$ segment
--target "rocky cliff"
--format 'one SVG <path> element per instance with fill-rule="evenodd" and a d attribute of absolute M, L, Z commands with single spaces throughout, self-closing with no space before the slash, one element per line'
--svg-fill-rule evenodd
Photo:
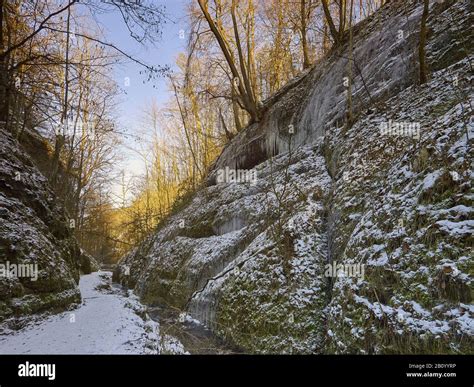
<path fill-rule="evenodd" d="M 81 298 L 77 285 L 81 268 L 89 261 L 79 248 L 61 206 L 40 169 L 47 166 L 48 153 L 46 143 L 39 137 L 30 132 L 25 132 L 21 144 L 9 133 L 0 129 L 0 320 L 8 319 L 47 310 L 61 310 L 76 302 L 80 302 Z"/>
<path fill-rule="evenodd" d="M 470 31 L 471 2 L 455 1 L 434 2 L 430 8 L 427 52 L 432 76 L 428 84 L 417 86 L 417 50 L 421 5 L 394 0 L 354 28 L 353 125 L 345 125 L 347 91 L 344 82 L 349 54 L 346 43 L 264 103 L 264 119 L 241 132 L 224 150 L 209 175 L 208 183 L 161 224 L 153 235 L 123 259 L 114 277 L 134 288 L 145 302 L 169 305 L 189 313 L 224 338 L 247 351 L 259 353 L 472 353 L 474 329 L 473 283 L 472 150 L 472 37 Z M 253 178 L 245 182 L 221 182 L 222 170 L 251 169 Z M 330 275 L 331 268 L 354 268 L 343 275 Z"/>

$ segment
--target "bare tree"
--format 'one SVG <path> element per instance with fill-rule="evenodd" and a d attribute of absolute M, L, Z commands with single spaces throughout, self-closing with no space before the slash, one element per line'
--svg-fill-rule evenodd
<path fill-rule="evenodd" d="M 336 46 L 340 44 L 340 30 L 338 31 L 335 26 L 334 21 L 331 14 L 329 6 L 329 0 L 322 0 L 322 5 L 325 16 L 326 21 L 329 28 L 329 30 Z"/>
<path fill-rule="evenodd" d="M 352 101 L 353 71 L 352 72 L 353 65 L 353 27 L 352 23 L 353 23 L 352 19 L 353 13 L 353 0 L 350 0 L 349 25 L 349 43 L 348 74 L 347 107 L 347 127 L 351 127 L 353 120 L 353 110 Z"/>
<path fill-rule="evenodd" d="M 204 16 L 210 28 L 216 39 L 230 69 L 233 77 L 233 84 L 237 92 L 237 98 L 241 100 L 242 104 L 254 122 L 259 121 L 260 117 L 260 113 L 257 104 L 256 96 L 250 82 L 249 70 L 246 66 L 241 43 L 236 14 L 237 0 L 232 0 L 231 9 L 231 15 L 233 24 L 233 28 L 236 47 L 238 54 L 238 61 L 236 60 L 232 51 L 225 32 L 220 26 L 219 20 L 215 21 L 212 17 L 209 12 L 208 0 L 198 0 L 199 5 Z M 219 0 L 215 1 L 219 6 Z"/>

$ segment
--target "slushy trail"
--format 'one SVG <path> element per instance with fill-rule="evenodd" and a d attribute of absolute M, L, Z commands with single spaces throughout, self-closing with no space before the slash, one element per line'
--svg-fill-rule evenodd
<path fill-rule="evenodd" d="M 76 309 L 59 314 L 47 317 L 18 331 L 10 331 L 0 337 L 0 354 L 133 354 L 156 353 L 159 347 L 158 325 L 152 321 L 146 322 L 136 313 L 145 310 L 137 298 L 129 293 L 123 292 L 120 288 L 111 286 L 111 272 L 98 272 L 82 276 L 79 285 L 83 299 L 82 304 Z"/>

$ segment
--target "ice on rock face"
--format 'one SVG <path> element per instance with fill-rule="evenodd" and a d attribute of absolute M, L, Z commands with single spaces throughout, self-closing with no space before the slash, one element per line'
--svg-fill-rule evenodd
<path fill-rule="evenodd" d="M 443 352 L 466 352 L 469 348 L 472 317 L 461 305 L 470 305 L 472 256 L 469 250 L 472 206 L 470 148 L 467 144 L 465 123 L 470 111 L 459 108 L 459 90 L 453 88 L 451 76 L 455 70 L 460 79 L 469 79 L 469 62 L 464 58 L 446 56 L 439 48 L 448 38 L 463 39 L 447 27 L 454 24 L 457 31 L 468 30 L 465 2 L 454 2 L 442 10 L 435 5 L 429 21 L 432 31 L 427 47 L 430 60 L 438 66 L 428 83 L 420 87 L 414 84 L 416 62 L 413 57 L 418 43 L 416 34 L 404 34 L 401 41 L 399 31 L 417 31 L 421 14 L 420 3 L 392 2 L 355 30 L 354 109 L 357 119 L 351 127 L 344 128 L 345 96 L 342 82 L 347 64 L 347 46 L 335 52 L 267 101 L 267 110 L 261 122 L 250 126 L 238 134 L 217 160 L 213 173 L 220 168 L 256 168 L 257 184 L 213 184 L 211 172 L 208 186 L 197 192 L 191 202 L 146 242 L 123 260 L 122 265 L 130 265 L 135 288 L 146 301 L 172 304 L 248 351 L 260 353 L 361 353 L 404 352 L 416 339 L 416 348 L 424 349 L 435 337 Z M 389 120 L 417 121 L 421 129 L 420 139 L 381 135 L 380 124 Z M 364 278 L 350 277 L 327 278 L 324 267 L 328 263 L 365 265 Z M 439 265 L 440 256 L 458 257 L 455 269 Z M 473 96 L 467 82 L 461 83 L 462 95 Z M 179 229 L 177 219 L 186 219 L 187 228 Z M 288 152 L 289 138 L 293 149 Z"/>
<path fill-rule="evenodd" d="M 318 63 L 313 70 L 305 74 L 291 84 L 291 88 L 269 99 L 269 110 L 261 124 L 252 127 L 249 133 L 240 136 L 228 147 L 223 152 L 216 165 L 216 169 L 250 164 L 252 160 L 248 157 L 254 144 L 258 144 L 259 152 L 266 157 L 288 151 L 290 142 L 288 127 L 293 124 L 294 130 L 291 139 L 292 148 L 318 140 L 329 127 L 343 125 L 347 103 L 344 82 L 347 70 L 348 46 L 347 41 L 339 54 L 335 53 L 326 60 Z M 357 30 L 354 45 L 354 53 L 353 106 L 354 114 L 362 112 L 374 101 L 381 100 L 405 88 L 412 83 L 412 74 L 417 71 L 413 57 L 418 39 L 406 33 L 401 37 L 400 31 L 415 31 L 419 22 L 419 9 L 410 4 L 404 7 L 394 6 L 381 17 L 389 17 L 391 21 L 382 28 L 372 28 L 371 33 L 364 33 L 364 26 Z M 358 37 L 359 29 L 362 36 Z"/>
<path fill-rule="evenodd" d="M 247 223 L 245 218 L 241 217 L 232 217 L 231 219 L 224 222 L 218 225 L 216 230 L 218 235 L 221 235 L 240 230 L 245 227 L 246 227 Z"/>
<path fill-rule="evenodd" d="M 195 293 L 190 300 L 188 308 L 190 315 L 194 316 L 195 318 L 206 326 L 214 330 L 217 330 L 216 317 L 216 310 L 218 306 L 218 290 L 221 285 L 223 280 L 213 280 L 211 279 L 203 289 Z"/>

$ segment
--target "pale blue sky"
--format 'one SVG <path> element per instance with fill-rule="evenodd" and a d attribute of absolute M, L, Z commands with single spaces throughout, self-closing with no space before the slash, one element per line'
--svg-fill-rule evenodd
<path fill-rule="evenodd" d="M 130 37 L 129 33 L 121 19 L 118 13 L 100 15 L 98 19 L 105 31 L 108 41 L 113 43 L 129 54 L 151 65 L 168 65 L 173 66 L 178 52 L 183 51 L 187 39 L 180 39 L 179 30 L 186 30 L 186 19 L 185 14 L 186 6 L 190 0 L 160 0 L 154 2 L 164 5 L 168 16 L 170 20 L 164 25 L 162 40 L 156 42 L 154 47 L 148 44 L 143 46 Z M 139 74 L 141 66 L 129 60 L 125 65 L 117 67 L 115 77 L 120 86 L 126 90 L 128 96 L 126 104 L 123 106 L 124 110 L 123 118 L 127 120 L 131 118 L 136 109 L 140 109 L 144 101 L 154 97 L 161 103 L 168 99 L 166 80 L 158 81 L 157 89 L 153 88 L 152 83 L 143 83 L 145 76 Z M 130 78 L 130 86 L 124 87 L 124 77 Z"/>
<path fill-rule="evenodd" d="M 168 65 L 173 69 L 177 55 L 184 50 L 187 39 L 186 33 L 184 39 L 180 38 L 180 30 L 186 31 L 186 7 L 190 0 L 156 0 L 157 4 L 165 5 L 167 15 L 170 20 L 163 27 L 163 33 L 161 41 L 156 42 L 154 46 L 148 44 L 144 46 L 132 39 L 121 18 L 120 14 L 116 13 L 111 14 L 95 15 L 105 33 L 107 41 L 114 44 L 127 53 L 151 65 Z M 143 109 L 154 97 L 161 106 L 170 98 L 166 79 L 161 78 L 154 82 L 146 82 L 146 76 L 139 73 L 143 69 L 140 65 L 128 60 L 125 64 L 116 67 L 114 76 L 119 86 L 127 93 L 121 96 L 118 110 L 120 130 L 128 133 L 135 134 L 140 124 Z M 124 160 L 117 166 L 117 170 L 125 169 L 128 175 L 143 173 L 143 163 L 137 155 L 123 146 L 120 152 Z M 133 145 L 134 137 L 128 137 L 123 140 Z M 125 86 L 125 78 L 129 78 L 130 86 Z"/>

